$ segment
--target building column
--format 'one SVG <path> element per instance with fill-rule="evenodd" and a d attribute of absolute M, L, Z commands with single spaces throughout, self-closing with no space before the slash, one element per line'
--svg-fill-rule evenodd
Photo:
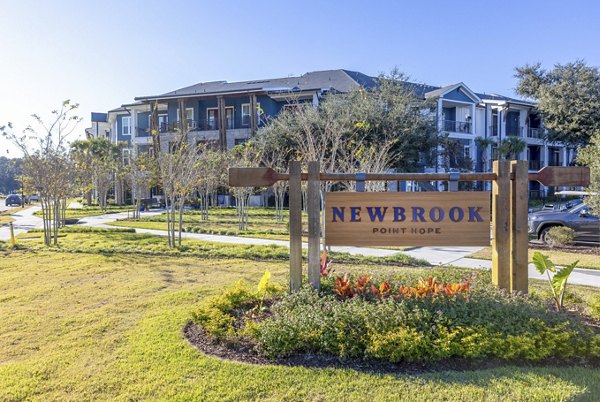
<path fill-rule="evenodd" d="M 568 166 L 567 153 L 567 148 L 568 147 L 564 146 L 563 147 L 561 150 L 561 166 Z"/>
<path fill-rule="evenodd" d="M 476 115 L 476 109 L 475 104 L 471 104 L 470 109 L 471 123 L 470 132 L 471 134 L 475 134 L 475 126 L 476 118 L 475 113 Z"/>
<path fill-rule="evenodd" d="M 134 108 L 131 112 L 132 123 L 131 125 L 132 129 L 131 138 L 131 144 L 133 144 L 133 141 L 137 136 L 138 125 L 137 120 L 137 112 Z"/>
<path fill-rule="evenodd" d="M 221 150 L 225 151 L 227 148 L 226 124 L 226 116 L 225 103 L 224 98 L 221 96 L 217 98 L 218 104 L 218 115 L 219 133 Z"/>
<path fill-rule="evenodd" d="M 251 136 L 254 136 L 256 134 L 258 126 L 258 116 L 257 101 L 256 96 L 257 95 L 253 94 L 250 97 L 250 118 Z"/>

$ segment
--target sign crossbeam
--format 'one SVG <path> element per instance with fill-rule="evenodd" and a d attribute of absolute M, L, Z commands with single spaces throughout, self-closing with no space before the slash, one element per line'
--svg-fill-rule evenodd
<path fill-rule="evenodd" d="M 475 172 L 473 173 L 364 173 L 358 179 L 356 173 L 320 173 L 319 177 L 320 181 L 403 181 L 407 180 L 424 181 L 494 181 L 499 178 L 496 172 Z M 567 167 L 547 166 L 536 172 L 528 173 L 528 180 L 533 180 L 547 186 L 589 186 L 590 178 L 589 167 Z M 280 173 L 271 168 L 229 168 L 229 185 L 233 187 L 270 187 L 278 181 L 288 181 L 290 176 L 286 173 Z M 308 173 L 302 172 L 301 181 L 308 181 Z M 514 180 L 514 171 L 509 177 Z"/>

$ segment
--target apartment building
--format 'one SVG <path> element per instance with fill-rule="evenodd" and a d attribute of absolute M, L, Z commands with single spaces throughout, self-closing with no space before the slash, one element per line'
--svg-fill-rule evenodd
<path fill-rule="evenodd" d="M 344 93 L 358 87 L 371 88 L 377 85 L 378 79 L 358 72 L 340 69 L 310 72 L 300 76 L 237 82 L 217 81 L 200 83 L 162 94 L 136 97 L 134 103 L 126 104 L 105 114 L 105 122 L 93 121 L 102 117 L 101 113 L 93 114 L 92 123 L 102 124 L 100 131 L 115 141 L 124 141 L 130 144 L 131 152 L 150 152 L 153 139 L 150 133 L 150 126 L 158 128 L 161 147 L 170 140 L 182 117 L 186 120 L 191 140 L 211 142 L 221 149 L 230 148 L 251 138 L 268 119 L 296 102 L 308 102 L 316 107 L 324 96 L 330 93 Z M 461 151 L 450 160 L 442 160 L 442 149 L 434 166 L 426 166 L 425 171 L 461 170 L 466 165 L 477 171 L 490 171 L 492 159 L 498 159 L 498 149 L 506 138 L 515 137 L 525 141 L 526 147 L 515 157 L 529 161 L 530 171 L 536 171 L 545 166 L 567 166 L 573 161 L 576 151 L 560 143 L 550 143 L 545 140 L 543 123 L 536 112 L 535 103 L 496 94 L 476 93 L 462 82 L 442 87 L 406 82 L 407 86 L 421 99 L 431 101 L 436 105 L 434 114 L 439 134 L 458 143 Z M 530 196 L 535 197 L 545 196 L 548 190 L 533 181 L 530 185 Z M 478 137 L 489 139 L 490 145 L 483 149 L 477 149 Z M 412 183 L 407 190 L 419 190 L 419 185 Z"/>

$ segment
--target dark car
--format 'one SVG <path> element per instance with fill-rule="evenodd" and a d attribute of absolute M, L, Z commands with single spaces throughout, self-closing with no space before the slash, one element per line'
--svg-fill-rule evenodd
<path fill-rule="evenodd" d="M 22 206 L 23 202 L 22 203 L 22 199 L 19 195 L 13 194 L 11 195 L 10 195 L 6 198 L 5 203 L 6 206 Z"/>
<path fill-rule="evenodd" d="M 541 211 L 529 214 L 528 221 L 529 235 L 546 243 L 550 243 L 547 234 L 552 227 L 561 226 L 569 227 L 575 231 L 575 237 L 574 241 L 581 244 L 600 245 L 600 217 L 591 214 L 586 204 L 582 203 L 567 210 L 559 211 L 550 210 L 548 211 Z"/>

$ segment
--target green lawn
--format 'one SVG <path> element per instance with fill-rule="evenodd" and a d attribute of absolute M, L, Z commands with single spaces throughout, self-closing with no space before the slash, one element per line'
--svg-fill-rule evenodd
<path fill-rule="evenodd" d="M 539 250 L 544 254 L 549 256 L 554 263 L 562 266 L 567 265 L 579 260 L 577 267 L 579 268 L 600 269 L 600 257 L 597 255 L 567 252 L 555 250 Z M 479 251 L 466 257 L 469 258 L 491 260 L 491 247 L 486 247 Z M 532 261 L 533 255 L 536 250 L 534 249 L 529 249 L 528 256 L 529 261 Z"/>
<path fill-rule="evenodd" d="M 83 208 L 76 208 L 70 209 L 69 207 L 66 211 L 66 219 L 74 219 L 82 218 L 90 216 L 96 216 L 111 213 L 125 212 L 134 210 L 134 207 L 130 205 L 123 206 L 109 205 L 106 209 L 102 209 L 97 206 L 83 206 Z M 35 213 L 36 216 L 41 216 L 41 211 Z"/>
<path fill-rule="evenodd" d="M 230 362 L 205 356 L 182 339 L 181 328 L 190 318 L 191 309 L 200 301 L 242 278 L 255 283 L 266 269 L 271 271 L 276 281 L 286 283 L 287 262 L 142 255 L 105 252 L 101 254 L 39 251 L 5 252 L 0 263 L 0 400 L 284 400 L 348 400 L 433 401 L 527 400 L 532 401 L 595 400 L 600 393 L 600 371 L 586 368 L 526 368 L 510 367 L 478 371 L 391 375 L 365 373 L 347 369 L 312 369 L 299 367 L 261 366 Z M 349 265 L 336 265 L 337 272 L 388 272 L 408 269 L 429 276 L 431 268 L 408 268 Z M 68 234 L 60 240 L 65 244 L 82 241 L 84 234 Z M 590 293 L 587 288 L 572 286 L 572 290 L 583 295 Z M 106 233 L 96 233 L 96 242 L 104 244 Z"/>

